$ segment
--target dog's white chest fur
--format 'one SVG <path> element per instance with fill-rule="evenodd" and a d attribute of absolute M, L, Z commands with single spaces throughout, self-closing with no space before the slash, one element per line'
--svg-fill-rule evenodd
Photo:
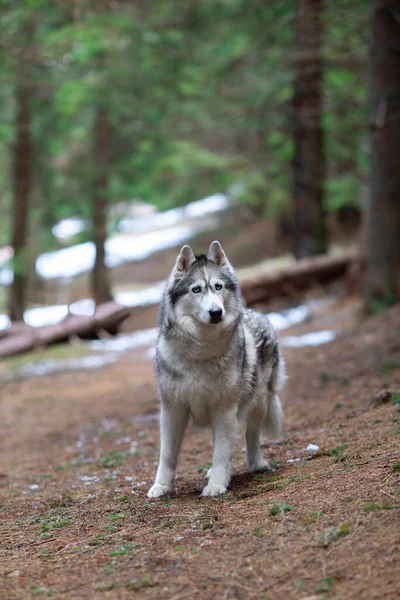
<path fill-rule="evenodd" d="M 169 363 L 173 371 L 169 376 L 165 372 L 161 386 L 168 390 L 163 396 L 172 399 L 172 401 L 184 406 L 188 409 L 193 424 L 200 427 L 212 425 L 212 414 L 219 410 L 229 410 L 236 407 L 238 417 L 243 410 L 244 387 L 240 372 L 234 364 L 228 359 L 213 359 L 206 361 L 198 361 L 189 359 L 171 362 L 171 358 L 174 354 L 173 349 L 163 339 L 159 345 L 159 350 L 165 361 Z M 252 366 L 255 360 L 255 352 L 248 351 L 248 360 Z"/>
<path fill-rule="evenodd" d="M 230 368 L 228 371 L 223 372 L 221 368 L 217 366 L 207 365 L 204 369 L 204 365 L 200 368 L 196 368 L 196 366 L 192 366 L 179 383 L 176 384 L 176 400 L 188 408 L 193 424 L 197 426 L 208 426 L 211 422 L 211 416 L 214 411 L 224 408 L 226 409 L 238 402 L 237 389 L 238 379 Z"/>

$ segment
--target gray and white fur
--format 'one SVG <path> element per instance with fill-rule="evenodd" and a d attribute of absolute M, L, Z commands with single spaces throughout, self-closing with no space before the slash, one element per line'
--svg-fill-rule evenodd
<path fill-rule="evenodd" d="M 183 247 L 167 282 L 159 313 L 159 330 L 156 353 L 156 369 L 161 401 L 160 429 L 161 445 L 159 464 L 154 484 L 148 492 L 149 498 L 156 498 L 173 491 L 176 466 L 185 429 L 189 420 L 196 426 L 210 426 L 213 433 L 213 447 L 212 464 L 207 484 L 202 491 L 202 496 L 214 496 L 226 492 L 231 476 L 232 455 L 240 419 L 246 422 L 246 451 L 248 472 L 265 469 L 269 466 L 262 454 L 260 439 L 262 432 L 274 439 L 280 437 L 283 415 L 278 393 L 285 381 L 285 367 L 275 333 L 267 317 L 243 306 L 238 280 L 219 242 L 215 241 L 210 246 L 207 255 L 195 256 L 189 245 Z"/>

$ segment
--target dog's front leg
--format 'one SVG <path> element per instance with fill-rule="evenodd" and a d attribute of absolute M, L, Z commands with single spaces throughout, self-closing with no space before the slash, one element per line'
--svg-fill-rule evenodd
<path fill-rule="evenodd" d="M 156 498 L 166 494 L 173 490 L 174 481 L 177 461 L 184 433 L 188 420 L 188 412 L 185 407 L 170 403 L 162 403 L 161 407 L 160 422 L 160 459 L 154 484 L 150 489 L 147 494 L 149 498 Z"/>
<path fill-rule="evenodd" d="M 212 468 L 210 472 L 208 484 L 203 490 L 202 496 L 215 496 L 225 493 L 229 484 L 231 476 L 231 466 L 233 450 L 238 427 L 236 410 L 236 409 L 229 412 L 219 412 L 213 416 L 213 449 Z"/>

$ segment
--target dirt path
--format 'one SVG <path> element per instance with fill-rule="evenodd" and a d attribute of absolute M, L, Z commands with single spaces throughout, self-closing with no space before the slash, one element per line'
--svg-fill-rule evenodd
<path fill-rule="evenodd" d="M 366 599 L 399 598 L 399 505 L 398 486 L 400 475 L 400 306 L 351 327 L 337 341 L 317 348 L 285 349 L 290 379 L 285 393 L 286 429 L 283 443 L 264 447 L 274 471 L 250 476 L 245 473 L 242 435 L 236 446 L 233 481 L 228 495 L 217 499 L 202 499 L 199 495 L 212 449 L 208 432 L 189 431 L 178 468 L 177 495 L 150 503 L 145 494 L 154 475 L 158 452 L 157 402 L 151 363 L 142 352 L 124 356 L 116 364 L 96 370 L 50 376 L 1 386 L 0 525 L 0 597 L 5 599 L 39 597 L 79 598 L 212 599 Z M 377 393 L 388 388 L 394 392 L 385 404 Z M 303 450 L 311 443 L 321 447 L 317 452 Z M 367 408 L 371 398 L 376 397 L 378 406 Z"/>

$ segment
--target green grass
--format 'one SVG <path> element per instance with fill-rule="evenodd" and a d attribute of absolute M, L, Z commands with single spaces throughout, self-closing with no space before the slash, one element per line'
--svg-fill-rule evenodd
<path fill-rule="evenodd" d="M 318 586 L 317 589 L 318 592 L 326 592 L 331 590 L 333 585 L 333 580 L 332 578 L 328 576 L 324 576 L 322 580 Z"/>
<path fill-rule="evenodd" d="M 318 546 L 323 547 L 328 547 L 331 543 L 335 541 L 341 537 L 348 535 L 350 533 L 350 529 L 349 524 L 345 522 L 336 527 L 332 527 L 328 529 L 324 532 L 315 536 L 315 540 Z"/>
<path fill-rule="evenodd" d="M 110 574 L 114 572 L 114 569 L 111 563 L 106 563 L 108 564 L 104 565 L 104 571 L 106 574 Z"/>
<path fill-rule="evenodd" d="M 213 464 L 209 463 L 204 466 L 200 465 L 195 466 L 198 473 L 205 473 L 213 466 L 211 465 Z"/>
<path fill-rule="evenodd" d="M 380 368 L 381 373 L 385 374 L 386 375 L 390 375 L 394 369 L 395 369 L 399 368 L 400 364 L 400 363 L 392 361 L 388 361 L 388 362 L 383 363 Z"/>
<path fill-rule="evenodd" d="M 346 448 L 348 448 L 348 444 L 342 444 L 344 445 L 340 445 L 330 450 L 329 452 L 331 456 L 338 457 L 343 453 Z"/>
<path fill-rule="evenodd" d="M 391 470 L 395 472 L 400 472 L 400 463 L 396 463 L 391 466 Z"/>
<path fill-rule="evenodd" d="M 111 551 L 110 554 L 111 557 L 116 556 L 120 556 L 128 554 L 129 551 L 132 550 L 137 547 L 137 543 L 128 543 L 115 550 Z"/>
<path fill-rule="evenodd" d="M 268 482 L 274 482 L 284 478 L 283 475 L 279 474 L 274 474 L 272 475 L 268 475 Z"/>
<path fill-rule="evenodd" d="M 63 528 L 69 525 L 70 523 L 70 519 L 66 518 L 60 518 L 54 522 L 54 527 L 59 528 Z"/>
<path fill-rule="evenodd" d="M 350 380 L 347 378 L 339 377 L 335 375 L 330 375 L 329 373 L 325 372 L 321 372 L 319 376 L 319 382 L 321 385 L 325 385 L 332 381 L 333 382 L 339 382 L 343 387 L 346 386 L 350 385 Z M 340 407 L 344 405 L 339 406 Z"/>
<path fill-rule="evenodd" d="M 300 580 L 295 583 L 295 587 L 300 590 L 303 590 L 304 589 L 304 585 L 303 581 Z"/>
<path fill-rule="evenodd" d="M 290 512 L 293 508 L 292 506 L 287 504 L 284 502 L 281 502 L 274 504 L 269 511 L 271 516 L 278 515 L 282 515 L 286 512 Z"/>
<path fill-rule="evenodd" d="M 345 466 L 346 470 L 350 470 L 356 467 L 356 464 L 352 463 L 346 462 Z"/>
<path fill-rule="evenodd" d="M 303 525 L 307 525 L 315 523 L 317 521 L 318 517 L 323 515 L 323 511 L 310 511 L 301 521 Z"/>
<path fill-rule="evenodd" d="M 126 516 L 124 513 L 117 513 L 115 514 L 109 515 L 108 514 L 107 519 L 117 524 L 124 520 Z"/>
<path fill-rule="evenodd" d="M 289 477 L 288 481 L 291 482 L 300 482 L 311 479 L 312 477 L 311 473 L 306 475 L 292 476 Z"/>
<path fill-rule="evenodd" d="M 368 502 L 370 503 L 365 503 L 361 505 L 361 509 L 365 512 L 371 512 L 381 510 L 387 510 L 396 509 L 398 505 L 385 503 L 381 504 L 379 504 L 372 502 Z"/>
<path fill-rule="evenodd" d="M 65 463 L 61 463 L 57 465 L 56 465 L 55 469 L 58 471 L 63 471 L 71 467 L 78 467 L 84 464 L 83 461 L 79 460 L 72 460 Z"/>
<path fill-rule="evenodd" d="M 38 596 L 44 594 L 51 596 L 53 596 L 54 592 L 49 591 L 46 587 L 35 584 L 33 584 L 30 588 L 30 592 L 32 596 Z"/>
<path fill-rule="evenodd" d="M 346 406 L 345 405 L 343 402 L 337 402 L 334 406 L 334 410 L 337 410 L 342 408 Z"/>
<path fill-rule="evenodd" d="M 128 452 L 119 452 L 113 448 L 109 453 L 100 459 L 100 465 L 104 468 L 114 468 L 122 465 L 127 457 L 130 453 Z"/>
<path fill-rule="evenodd" d="M 253 533 L 254 536 L 260 538 L 265 536 L 265 533 L 263 529 L 259 528 L 255 528 L 252 533 Z"/>

